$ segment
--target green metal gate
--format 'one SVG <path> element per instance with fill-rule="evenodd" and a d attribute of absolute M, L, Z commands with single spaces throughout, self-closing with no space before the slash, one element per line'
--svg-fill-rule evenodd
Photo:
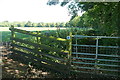
<path fill-rule="evenodd" d="M 73 35 L 73 41 L 74 39 L 72 46 L 73 49 L 72 54 L 72 62 L 73 70 L 74 72 L 87 73 L 107 76 L 118 77 L 120 76 L 120 48 L 117 43 L 118 39 L 120 39 L 120 37 L 115 37 L 99 36 L 89 36 L 77 35 Z"/>

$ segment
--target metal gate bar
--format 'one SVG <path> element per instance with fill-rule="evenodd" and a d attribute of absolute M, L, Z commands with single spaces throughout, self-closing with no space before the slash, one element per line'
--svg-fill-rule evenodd
<path fill-rule="evenodd" d="M 76 47 L 72 49 L 78 49 L 74 51 L 72 51 L 72 65 L 74 69 L 72 70 L 78 72 L 90 73 L 88 72 L 92 73 L 91 72 L 94 74 L 100 74 L 105 75 L 103 74 L 107 75 L 120 76 L 119 73 L 120 75 L 120 70 L 119 72 L 120 67 L 119 63 L 120 63 L 119 59 L 120 57 L 120 46 L 105 46 L 99 45 L 99 39 L 104 39 L 102 38 L 111 39 L 120 39 L 120 37 L 116 37 L 102 36 L 91 36 L 75 35 L 71 36 L 74 38 L 72 39 L 77 38 L 78 41 L 79 40 L 85 38 L 96 38 L 93 40 L 96 40 L 96 44 L 94 45 L 85 45 L 87 44 L 83 45 L 83 43 L 81 46 L 77 40 L 75 44 L 72 44 L 73 47 Z M 88 62 L 91 61 L 93 62 Z M 78 56 L 75 56 L 76 55 Z M 88 70 L 90 71 L 87 71 Z M 109 72 L 106 72 L 107 71 Z"/>

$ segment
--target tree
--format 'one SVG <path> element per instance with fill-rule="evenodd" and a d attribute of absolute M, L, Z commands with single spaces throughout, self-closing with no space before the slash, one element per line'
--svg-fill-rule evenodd
<path fill-rule="evenodd" d="M 25 27 L 32 27 L 32 22 L 28 21 L 24 26 Z"/>
<path fill-rule="evenodd" d="M 22 27 L 21 24 L 17 24 L 17 27 Z"/>
<path fill-rule="evenodd" d="M 84 15 L 81 17 L 80 18 L 79 22 L 83 21 L 82 22 L 82 25 L 85 26 L 89 26 L 99 30 L 100 31 L 105 35 L 118 35 L 119 37 L 120 33 L 119 35 L 120 30 L 119 32 L 120 26 L 119 20 L 120 10 L 120 3 L 118 2 L 78 2 L 75 0 L 70 0 L 66 2 L 65 1 L 67 0 L 62 1 L 64 2 L 59 2 L 61 5 L 62 6 L 68 5 L 68 8 L 69 12 L 72 16 L 70 22 L 71 25 L 71 22 L 75 22 L 74 20 L 77 16 L 78 11 L 86 11 L 85 15 Z M 75 23 L 73 26 L 76 25 Z"/>

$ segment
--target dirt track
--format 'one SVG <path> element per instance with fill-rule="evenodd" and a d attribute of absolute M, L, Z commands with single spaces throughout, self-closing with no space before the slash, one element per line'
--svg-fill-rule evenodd
<path fill-rule="evenodd" d="M 14 59 L 9 58 L 10 53 L 11 52 L 7 50 L 9 49 L 4 46 L 0 46 L 0 48 L 2 51 L 2 57 L 3 55 L 2 59 L 2 63 L 3 61 L 2 66 L 2 76 L 3 80 L 5 78 L 49 78 L 53 77 L 53 74 L 51 74 L 48 72 L 44 72 L 41 70 L 39 70 L 32 67 L 34 66 L 29 65 L 29 66 L 19 62 L 17 61 L 12 60 Z"/>

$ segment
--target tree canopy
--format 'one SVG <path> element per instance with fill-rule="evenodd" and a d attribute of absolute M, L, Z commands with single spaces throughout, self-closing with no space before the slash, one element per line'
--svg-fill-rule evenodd
<path fill-rule="evenodd" d="M 66 2 L 65 1 L 67 0 L 63 0 L 63 2 L 59 2 L 61 6 L 69 5 L 68 6 L 68 8 L 69 12 L 72 16 L 70 21 L 69 22 L 72 26 L 87 27 L 91 27 L 97 30 L 101 31 L 101 33 L 103 33 L 105 35 L 120 35 L 119 33 L 120 25 L 120 18 L 119 20 L 120 16 L 120 3 L 118 2 L 78 2 L 75 0 L 70 0 Z M 78 11 L 85 11 L 85 12 L 82 16 L 78 16 Z M 51 0 L 48 2 L 52 1 L 51 2 L 53 1 L 54 3 L 54 0 Z M 58 2 L 55 4 L 54 5 L 58 4 Z M 50 5 L 52 5 L 51 3 Z"/>

